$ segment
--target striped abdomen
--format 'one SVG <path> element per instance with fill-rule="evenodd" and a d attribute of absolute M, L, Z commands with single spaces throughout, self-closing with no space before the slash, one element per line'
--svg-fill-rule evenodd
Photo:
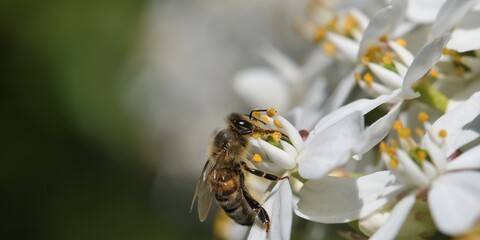
<path fill-rule="evenodd" d="M 217 177 L 216 186 L 212 186 L 215 190 L 215 196 L 219 204 L 224 210 L 229 217 L 239 224 L 244 225 L 253 225 L 256 215 L 252 209 L 244 196 L 242 187 L 243 183 L 243 179 L 240 172 L 238 172 L 242 170 L 238 167 L 231 168 L 225 168 L 217 170 Z"/>

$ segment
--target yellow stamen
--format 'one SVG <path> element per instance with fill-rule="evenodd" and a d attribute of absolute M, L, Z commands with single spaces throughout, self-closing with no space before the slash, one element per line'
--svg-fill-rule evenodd
<path fill-rule="evenodd" d="M 366 73 L 363 77 L 363 80 L 368 84 L 366 85 L 371 86 L 373 81 L 373 77 L 370 73 Z"/>
<path fill-rule="evenodd" d="M 252 158 L 252 161 L 256 163 L 258 163 L 262 162 L 262 158 L 261 155 L 260 155 L 257 153 L 255 153 Z"/>
<path fill-rule="evenodd" d="M 447 136 L 447 131 L 443 129 L 439 131 L 439 136 L 442 138 L 446 138 Z"/>
<path fill-rule="evenodd" d="M 361 63 L 365 65 L 366 65 L 370 62 L 370 58 L 369 57 L 364 55 L 364 56 L 361 57 Z"/>
<path fill-rule="evenodd" d="M 274 119 L 273 124 L 274 122 L 274 125 L 278 128 L 283 128 L 283 126 L 278 119 Z"/>
<path fill-rule="evenodd" d="M 390 52 L 386 52 L 382 58 L 383 63 L 386 65 L 391 65 L 393 62 L 393 56 Z"/>
<path fill-rule="evenodd" d="M 320 42 L 325 38 L 326 34 L 326 30 L 323 28 L 319 27 L 319 29 L 318 27 L 315 33 L 314 38 L 315 39 L 313 39 L 315 43 L 319 43 Z"/>
<path fill-rule="evenodd" d="M 418 116 L 418 120 L 423 123 L 427 121 L 428 121 L 429 117 L 429 115 L 425 112 L 419 112 Z"/>
<path fill-rule="evenodd" d="M 252 114 L 252 116 L 256 118 L 260 118 L 261 114 L 262 113 L 258 111 L 254 111 Z"/>
<path fill-rule="evenodd" d="M 390 157 L 394 157 L 396 153 L 396 149 L 392 147 L 391 147 L 387 149 L 387 153 Z"/>
<path fill-rule="evenodd" d="M 409 138 L 411 134 L 411 129 L 409 128 L 404 128 L 400 130 L 399 133 L 399 137 L 404 138 Z"/>
<path fill-rule="evenodd" d="M 355 72 L 354 74 L 354 78 L 357 83 L 361 80 L 361 76 L 360 72 Z"/>
<path fill-rule="evenodd" d="M 452 50 L 445 48 L 443 48 L 442 52 L 444 55 L 448 55 L 452 53 Z"/>
<path fill-rule="evenodd" d="M 328 30 L 329 29 L 334 29 L 336 26 L 338 21 L 338 17 L 336 16 L 334 17 L 328 22 L 326 26 Z"/>
<path fill-rule="evenodd" d="M 257 139 L 261 137 L 261 134 L 257 132 L 256 132 L 252 134 L 252 137 L 255 139 Z"/>
<path fill-rule="evenodd" d="M 403 124 L 400 120 L 396 120 L 395 122 L 394 120 L 393 126 L 393 130 L 397 131 L 398 132 L 403 128 Z"/>
<path fill-rule="evenodd" d="M 456 74 L 460 76 L 463 76 L 465 73 L 465 68 L 462 66 L 457 66 L 455 69 Z"/>
<path fill-rule="evenodd" d="M 272 140 L 275 142 L 279 142 L 282 136 L 283 135 L 279 132 L 275 132 L 270 136 L 272 136 Z"/>
<path fill-rule="evenodd" d="M 420 137 L 424 136 L 425 132 L 423 129 L 417 128 L 415 130 L 415 134 Z"/>
<path fill-rule="evenodd" d="M 396 43 L 405 48 L 406 48 L 407 44 L 406 40 L 402 38 L 399 38 L 395 40 Z"/>
<path fill-rule="evenodd" d="M 398 167 L 398 160 L 394 158 L 393 157 L 390 161 L 390 166 L 395 169 L 396 168 Z"/>
<path fill-rule="evenodd" d="M 323 51 L 324 51 L 326 55 L 330 56 L 334 56 L 336 52 L 336 47 L 333 43 L 329 42 L 325 42 L 323 46 Z"/>
<path fill-rule="evenodd" d="M 383 153 L 387 152 L 387 144 L 383 141 L 382 141 L 379 146 L 379 150 L 382 154 Z"/>
<path fill-rule="evenodd" d="M 269 108 L 266 112 L 267 116 L 272 117 L 276 115 L 277 111 L 273 108 Z"/>
<path fill-rule="evenodd" d="M 452 59 L 453 61 L 453 62 L 457 63 L 461 63 L 461 56 L 459 55 L 455 55 L 455 57 L 454 55 Z"/>
<path fill-rule="evenodd" d="M 383 35 L 379 37 L 379 41 L 384 43 L 388 42 L 388 37 L 385 35 Z"/>
<path fill-rule="evenodd" d="M 266 124 L 269 123 L 269 119 L 266 117 L 261 117 L 260 120 Z"/>
<path fill-rule="evenodd" d="M 427 155 L 427 153 L 426 152 L 422 150 L 418 150 L 417 152 L 416 150 L 416 156 L 419 161 L 422 161 L 426 159 Z"/>
<path fill-rule="evenodd" d="M 394 140 L 391 140 L 390 142 L 390 146 L 395 149 L 398 148 L 398 142 Z"/>
<path fill-rule="evenodd" d="M 349 14 L 346 16 L 345 23 L 345 30 L 348 34 L 349 33 L 354 30 L 358 23 L 357 19 L 353 16 L 353 15 Z"/>
<path fill-rule="evenodd" d="M 429 72 L 429 75 L 435 78 L 438 78 L 439 74 L 438 70 L 435 68 L 431 68 Z"/>

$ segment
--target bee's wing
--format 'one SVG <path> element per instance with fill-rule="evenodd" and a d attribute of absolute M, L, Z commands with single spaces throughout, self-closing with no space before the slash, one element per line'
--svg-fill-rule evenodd
<path fill-rule="evenodd" d="M 200 177 L 197 184 L 194 196 L 192 202 L 190 211 L 192 210 L 196 198 L 198 198 L 198 212 L 200 221 L 203 222 L 206 218 L 210 209 L 211 204 L 213 196 L 209 182 L 211 177 L 213 176 L 212 172 L 214 171 L 215 161 L 209 159 L 206 163 L 203 169 Z"/>

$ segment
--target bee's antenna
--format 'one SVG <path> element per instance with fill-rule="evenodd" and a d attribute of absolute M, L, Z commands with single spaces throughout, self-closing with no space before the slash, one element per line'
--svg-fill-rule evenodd
<path fill-rule="evenodd" d="M 259 120 L 257 119 L 254 117 L 253 118 L 253 113 L 258 112 L 266 112 L 269 110 L 267 109 L 255 109 L 251 111 L 249 115 L 248 115 L 250 119 L 254 119 Z"/>
<path fill-rule="evenodd" d="M 248 117 L 249 117 L 250 120 L 254 120 L 259 122 L 265 125 L 266 125 L 266 123 L 260 119 L 257 118 L 251 115 L 251 113 L 249 114 L 243 114 Z"/>

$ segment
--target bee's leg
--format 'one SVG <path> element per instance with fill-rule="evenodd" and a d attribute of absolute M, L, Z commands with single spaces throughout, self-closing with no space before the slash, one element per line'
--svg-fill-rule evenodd
<path fill-rule="evenodd" d="M 270 226 L 270 219 L 268 214 L 264 208 L 250 195 L 244 186 L 242 186 L 242 191 L 245 198 L 248 203 L 257 216 L 264 226 L 265 226 L 267 235 L 269 234 Z"/>
<path fill-rule="evenodd" d="M 245 162 L 241 162 L 241 163 L 244 168 L 244 169 L 253 174 L 257 176 L 262 177 L 269 180 L 274 181 L 278 181 L 284 179 L 288 179 L 288 176 L 283 177 L 279 177 L 275 175 L 267 173 L 264 172 L 256 169 L 250 168 L 249 168 Z"/>

